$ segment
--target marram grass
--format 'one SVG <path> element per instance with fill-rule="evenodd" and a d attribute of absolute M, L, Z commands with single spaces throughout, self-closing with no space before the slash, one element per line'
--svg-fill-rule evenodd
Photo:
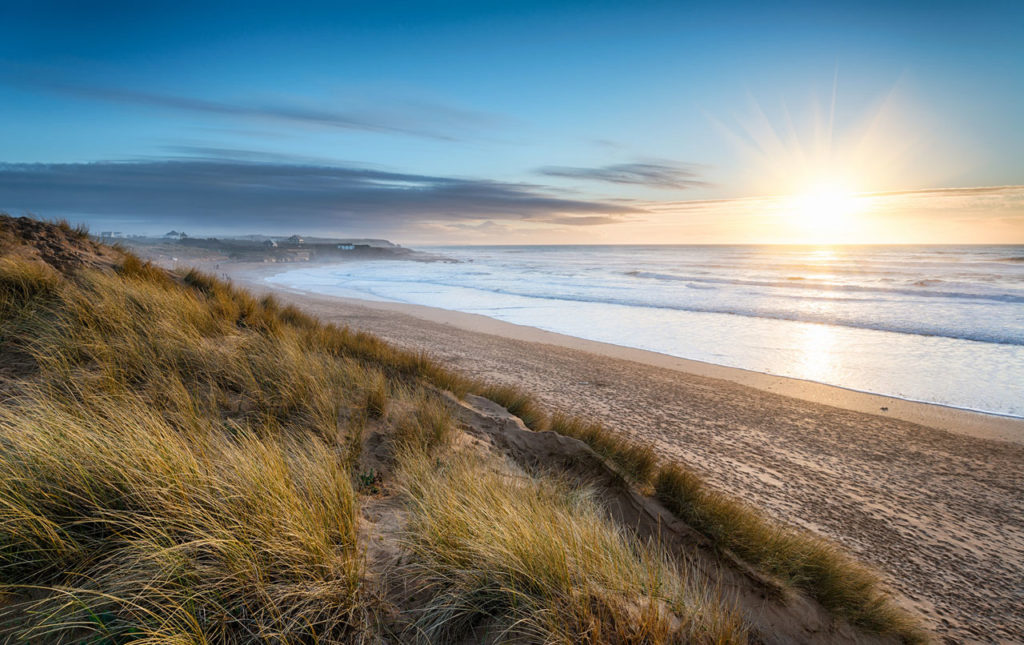
<path fill-rule="evenodd" d="M 42 637 L 47 642 L 76 642 L 92 635 L 114 642 L 143 638 L 189 642 L 302 642 L 314 636 L 321 642 L 347 642 L 362 626 L 359 592 L 362 564 L 356 543 L 354 516 L 356 502 L 349 475 L 337 453 L 317 438 L 260 437 L 250 430 L 213 427 L 174 428 L 141 400 L 120 397 L 91 400 L 59 407 L 34 397 L 0 412 L 0 523 L 0 579 L 10 590 L 27 598 L 17 612 L 0 612 L 0 633 L 19 641 Z"/>
<path fill-rule="evenodd" d="M 639 485 L 656 484 L 663 500 L 718 542 L 818 597 L 833 609 L 872 629 L 909 633 L 877 617 L 889 610 L 870 582 L 825 596 L 826 582 L 848 572 L 831 553 L 769 539 L 771 525 L 746 508 L 720 513 L 743 521 L 698 523 L 723 506 L 707 491 L 686 497 L 671 487 L 673 471 L 657 463 L 651 451 L 591 422 L 548 413 L 523 391 L 477 383 L 437 364 L 424 354 L 399 350 L 371 335 L 322 323 L 270 297 L 259 298 L 196 271 L 174 276 L 126 253 L 114 272 L 84 271 L 70 278 L 39 262 L 0 257 L 0 348 L 19 376 L 1 383 L 4 402 L 0 412 L 0 642 L 41 642 L 320 643 L 373 641 L 374 601 L 364 592 L 365 564 L 355 525 L 359 502 L 351 481 L 368 423 L 388 430 L 400 461 L 413 519 L 406 540 L 412 559 L 407 583 L 435 591 L 435 598 L 411 619 L 417 639 L 440 643 L 483 622 L 518 638 L 544 642 L 735 642 L 744 640 L 743 626 L 730 604 L 693 580 L 682 565 L 610 524 L 585 489 L 549 479 L 516 477 L 498 461 L 452 451 L 453 430 L 447 409 L 430 388 L 489 395 L 537 430 L 553 430 L 582 439 Z M 789 577 L 770 564 L 798 555 L 811 563 Z"/>
<path fill-rule="evenodd" d="M 527 412 L 530 427 L 539 431 L 549 430 L 581 440 L 638 486 L 654 493 L 671 511 L 708 537 L 717 546 L 731 551 L 756 568 L 813 597 L 831 612 L 870 632 L 894 635 L 909 643 L 923 642 L 926 638 L 915 618 L 897 606 L 886 592 L 878 574 L 849 556 L 837 545 L 825 539 L 771 520 L 755 509 L 705 484 L 702 477 L 682 464 L 660 461 L 650 446 L 638 443 L 610 430 L 598 422 L 555 412 L 549 415 L 525 390 L 512 386 L 489 386 L 477 392 L 509 408 Z"/>
<path fill-rule="evenodd" d="M 406 569 L 420 592 L 430 599 L 418 610 L 413 633 L 421 642 L 499 642 L 509 636 L 540 643 L 747 643 L 746 629 L 740 613 L 710 585 L 689 578 L 686 570 L 654 545 L 641 543 L 613 524 L 588 491 L 550 478 L 514 474 L 499 460 L 465 453 L 452 455 L 441 462 L 419 453 L 407 451 L 402 458 L 403 480 L 413 513 L 406 542 L 414 557 Z"/>
<path fill-rule="evenodd" d="M 4 260 L 0 267 L 0 341 L 5 351 L 29 355 L 36 369 L 0 411 L 0 579 L 8 604 L 0 609 L 0 640 L 54 642 L 351 642 L 366 636 L 366 607 L 360 591 L 364 565 L 354 529 L 357 503 L 340 436 L 365 403 L 360 393 L 375 386 L 380 370 L 335 353 L 307 337 L 307 330 L 275 317 L 270 304 L 226 288 L 213 296 L 180 285 L 155 267 L 128 259 L 117 275 L 83 274 L 72 281 L 33 263 Z"/>

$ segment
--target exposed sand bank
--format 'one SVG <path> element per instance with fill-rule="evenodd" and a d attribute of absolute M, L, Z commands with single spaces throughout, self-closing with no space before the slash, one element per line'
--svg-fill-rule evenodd
<path fill-rule="evenodd" d="M 472 315 L 408 305 L 360 301 L 292 292 L 270 286 L 261 278 L 282 268 L 221 265 L 237 282 L 261 291 L 271 290 L 323 319 L 375 333 L 401 346 L 424 350 L 469 374 L 530 389 L 546 404 L 600 418 L 619 431 L 653 444 L 663 457 L 681 459 L 704 470 L 710 481 L 786 521 L 815 530 L 838 541 L 885 572 L 893 587 L 949 642 L 1024 642 L 1024 618 L 1019 611 L 1024 592 L 1024 424 L 1019 420 L 911 402 L 684 360 L 659 354 L 577 339 Z"/>

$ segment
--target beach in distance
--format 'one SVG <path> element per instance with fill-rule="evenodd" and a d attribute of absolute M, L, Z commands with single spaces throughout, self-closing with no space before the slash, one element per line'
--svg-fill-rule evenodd
<path fill-rule="evenodd" d="M 461 271 L 484 281 L 487 264 L 462 255 L 462 264 L 360 263 L 286 269 L 264 265 L 220 265 L 238 284 L 271 292 L 325 319 L 375 333 L 403 347 L 424 351 L 475 376 L 528 388 L 549 405 L 568 406 L 574 413 L 606 419 L 617 431 L 654 446 L 660 456 L 693 464 L 724 490 L 743 491 L 744 498 L 777 517 L 833 538 L 882 571 L 906 604 L 928 620 L 930 629 L 953 640 L 1016 639 L 1024 633 L 1017 601 L 1024 571 L 1024 421 L 1008 414 L 984 414 L 949 405 L 927 404 L 803 380 L 732 368 L 617 344 L 599 342 L 506 321 L 544 314 L 548 322 L 604 329 L 629 322 L 612 314 L 589 319 L 571 304 L 558 315 L 554 308 L 567 302 L 546 297 L 523 313 L 524 295 L 503 296 L 477 288 L 436 283 Z M 891 308 L 896 297 L 909 300 L 911 308 L 954 307 L 946 316 L 936 311 L 933 323 L 950 326 L 1003 306 L 1006 340 L 1015 339 L 1014 315 L 1021 307 L 990 288 L 996 278 L 956 285 L 913 298 L 913 285 L 869 290 L 862 283 L 830 291 L 849 312 L 869 297 Z M 967 392 L 979 392 L 999 379 L 961 380 L 963 370 L 988 369 L 971 350 L 988 344 L 1006 369 L 1021 368 L 1018 344 L 904 333 L 909 347 L 921 343 L 914 361 L 928 356 L 928 342 L 952 348 L 919 372 L 937 383 L 953 374 Z M 945 269 L 948 276 L 1001 271 L 1009 294 L 1022 265 L 1005 260 L 1021 248 L 959 249 L 958 267 Z M 613 289 L 581 274 L 616 273 L 625 284 L 635 276 L 605 267 L 574 267 L 552 275 L 548 282 L 579 280 L 595 288 Z M 872 348 L 832 346 L 807 354 L 822 366 Z M 736 342 L 720 324 L 691 331 L 716 336 L 718 343 L 704 346 L 708 352 L 726 351 Z M 521 292 L 546 286 L 495 274 L 491 278 Z M 799 287 L 778 298 L 822 298 L 822 287 Z M 483 249 L 480 255 L 503 258 L 530 253 L 514 249 Z M 785 287 L 729 284 L 726 289 L 779 290 Z M 1013 405 L 1016 382 L 1004 381 L 1005 402 Z M 897 334 L 901 332 L 850 327 L 852 334 Z M 792 324 L 794 329 L 822 323 L 768 319 L 770 324 Z M 622 299 L 645 297 L 639 289 L 618 288 Z M 470 297 L 510 304 L 488 310 Z M 920 280 L 920 266 L 892 280 Z M 704 312 L 693 315 L 734 317 L 744 324 L 750 316 Z M 846 283 L 864 279 L 848 262 Z M 763 339 L 767 348 L 783 340 L 785 334 Z M 455 311 L 417 304 L 431 299 Z M 955 355 L 964 358 L 962 366 L 949 363 Z M 685 338 L 688 329 L 682 325 L 674 331 Z M 976 293 L 974 300 L 951 293 Z"/>
<path fill-rule="evenodd" d="M 317 293 L 422 305 L 476 314 L 571 336 L 720 365 L 905 399 L 1014 417 L 1024 417 L 1024 251 L 1022 246 L 514 246 L 510 247 L 438 247 L 430 250 L 456 260 L 450 263 L 358 262 L 283 271 L 267 279 L 276 285 Z"/>

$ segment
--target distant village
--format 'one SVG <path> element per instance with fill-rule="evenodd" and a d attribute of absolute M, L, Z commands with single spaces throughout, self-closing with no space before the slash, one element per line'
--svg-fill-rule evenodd
<path fill-rule="evenodd" d="M 107 243 L 117 242 L 144 251 L 148 255 L 158 255 L 194 257 L 199 256 L 216 256 L 224 261 L 247 262 L 282 263 L 338 260 L 343 259 L 405 259 L 425 261 L 446 261 L 442 257 L 414 251 L 383 239 L 362 238 L 358 239 L 315 237 L 305 237 L 297 234 L 288 236 L 247 235 L 230 237 L 193 237 L 182 231 L 172 230 L 160 236 L 128 235 L 115 231 L 103 231 L 99 235 L 100 240 Z"/>

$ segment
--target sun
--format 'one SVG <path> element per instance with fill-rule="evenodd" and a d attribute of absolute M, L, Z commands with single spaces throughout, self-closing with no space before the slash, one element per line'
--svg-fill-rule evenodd
<path fill-rule="evenodd" d="M 843 241 L 843 236 L 851 232 L 856 223 L 856 216 L 864 210 L 864 199 L 855 191 L 851 189 L 849 183 L 841 180 L 826 180 L 813 183 L 806 190 L 792 196 L 784 208 L 796 233 L 799 237 L 811 242 L 830 242 Z"/>
<path fill-rule="evenodd" d="M 762 239 L 783 243 L 823 245 L 870 243 L 889 238 L 893 232 L 887 225 L 883 194 L 920 181 L 909 179 L 914 174 L 919 129 L 896 86 L 860 114 L 839 103 L 838 76 L 834 77 L 830 100 L 823 103 L 814 98 L 807 106 L 792 110 L 783 103 L 778 111 L 766 111 L 752 98 L 749 112 L 731 124 L 716 122 L 741 155 L 746 171 L 743 190 L 751 197 L 766 196 L 764 227 L 758 234 Z"/>

